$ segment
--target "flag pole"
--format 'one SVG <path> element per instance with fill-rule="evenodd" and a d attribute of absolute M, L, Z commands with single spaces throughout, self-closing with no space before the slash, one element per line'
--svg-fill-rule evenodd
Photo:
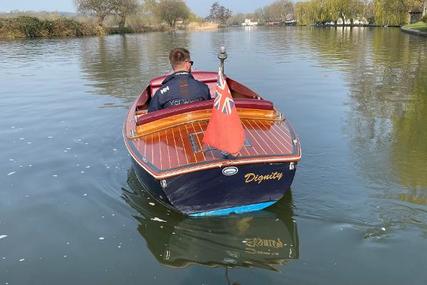
<path fill-rule="evenodd" d="M 221 151 L 224 158 L 227 159 L 233 159 L 237 157 L 244 145 L 244 129 L 237 110 L 232 94 L 225 77 L 223 74 L 224 70 L 224 62 L 227 57 L 227 54 L 224 47 L 221 47 L 218 57 L 220 61 L 217 84 L 215 87 L 215 97 L 212 108 L 212 112 L 205 133 L 204 131 L 203 142 L 211 147 Z"/>
<path fill-rule="evenodd" d="M 224 63 L 227 58 L 227 55 L 226 50 L 224 46 L 221 46 L 220 49 L 220 51 L 218 55 L 218 59 L 220 60 L 220 68 L 222 76 L 226 75 L 225 74 L 224 69 Z"/>
<path fill-rule="evenodd" d="M 222 76 L 224 79 L 225 81 L 224 63 L 228 56 L 227 55 L 226 51 L 225 46 L 221 46 L 218 54 L 218 58 L 220 61 L 220 72 Z M 221 151 L 222 156 L 226 159 L 231 158 L 235 158 L 230 154 L 226 152 L 222 151 Z"/>

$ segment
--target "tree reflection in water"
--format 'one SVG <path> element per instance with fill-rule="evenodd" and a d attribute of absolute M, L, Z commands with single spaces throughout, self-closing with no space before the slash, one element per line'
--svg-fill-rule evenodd
<path fill-rule="evenodd" d="M 113 96 L 124 100 L 125 106 L 132 102 L 148 83 L 150 79 L 166 73 L 170 71 L 170 67 L 168 57 L 170 49 L 176 46 L 189 46 L 189 41 L 188 34 L 150 33 L 143 36 L 133 35 L 119 35 L 115 36 L 91 38 L 81 42 L 81 63 L 82 73 L 86 75 L 94 90 L 96 95 L 104 95 Z"/>
<path fill-rule="evenodd" d="M 387 198 L 398 199 L 413 203 L 427 204 L 427 140 L 427 48 L 422 39 L 404 34 L 397 29 L 337 28 L 327 32 L 317 29 L 313 29 L 310 36 L 300 40 L 310 40 L 309 46 L 319 55 L 322 66 L 337 68 L 342 71 L 348 84 L 350 93 L 349 102 L 350 109 L 345 126 L 345 132 L 350 138 L 354 160 L 363 175 L 377 185 L 389 185 L 390 181 L 401 184 L 398 190 L 388 190 L 383 194 Z"/>

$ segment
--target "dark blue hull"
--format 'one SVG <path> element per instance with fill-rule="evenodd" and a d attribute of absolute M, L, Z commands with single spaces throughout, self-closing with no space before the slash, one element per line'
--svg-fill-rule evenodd
<path fill-rule="evenodd" d="M 196 216 L 213 215 L 222 215 L 232 213 L 239 213 L 263 209 L 278 201 L 289 190 L 295 174 L 296 165 L 292 162 L 276 163 L 264 163 L 217 168 L 193 172 L 169 178 L 159 181 L 146 172 L 139 164 L 134 161 L 134 168 L 140 182 L 146 186 L 154 197 L 165 205 L 173 208 L 184 214 Z"/>

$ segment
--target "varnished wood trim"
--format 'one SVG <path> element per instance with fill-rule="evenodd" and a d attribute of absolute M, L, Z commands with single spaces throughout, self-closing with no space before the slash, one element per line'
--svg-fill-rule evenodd
<path fill-rule="evenodd" d="M 249 122 L 251 126 L 253 129 L 254 136 L 256 136 L 257 137 L 259 142 L 263 145 L 263 149 L 267 150 L 268 149 L 270 151 L 265 153 L 278 154 L 280 153 L 275 152 L 272 146 L 268 143 L 264 137 L 264 135 L 260 135 L 258 129 L 258 127 L 254 127 L 255 126 L 257 126 L 256 121 L 252 120 Z"/>
<path fill-rule="evenodd" d="M 182 134 L 181 135 L 181 131 L 179 127 L 178 129 L 179 135 L 180 135 L 181 145 L 182 146 L 186 161 L 187 165 L 189 162 L 189 161 L 186 150 L 185 151 L 185 146 Z M 176 141 L 175 143 L 175 147 L 177 148 L 178 146 L 176 145 Z"/>
<path fill-rule="evenodd" d="M 273 126 L 272 129 L 282 140 L 282 142 L 286 142 L 290 144 L 289 145 L 290 149 L 292 149 L 292 141 L 289 135 L 287 134 L 285 134 L 288 138 L 283 137 L 283 133 L 281 129 L 277 126 Z"/>
<path fill-rule="evenodd" d="M 283 150 L 279 147 L 277 145 L 273 140 L 273 139 L 271 138 L 275 136 L 267 135 L 260 135 L 260 136 L 269 147 L 272 151 L 272 153 L 279 154 L 283 153 Z M 265 131 L 264 129 L 270 131 L 271 128 L 262 124 L 258 121 L 253 121 L 253 122 L 260 130 Z"/>
<path fill-rule="evenodd" d="M 156 172 L 153 167 L 146 163 L 140 160 L 129 145 L 130 141 L 125 137 L 126 128 L 123 129 L 123 134 L 125 138 L 125 144 L 129 152 L 132 157 L 138 164 L 141 167 L 156 179 L 163 179 L 196 171 L 200 171 L 213 168 L 220 167 L 249 164 L 262 163 L 285 162 L 298 162 L 301 158 L 301 147 L 299 141 L 295 147 L 295 153 L 291 155 L 279 156 L 270 156 L 254 157 L 244 158 L 232 160 L 219 160 L 213 161 L 209 163 L 201 163 L 190 165 L 186 167 L 181 167 L 168 171 L 160 172 Z"/>
<path fill-rule="evenodd" d="M 166 146 L 168 153 L 169 163 L 169 167 L 172 167 L 172 163 L 170 151 L 169 141 L 169 137 L 167 133 L 167 131 L 165 131 L 166 145 Z"/>
<path fill-rule="evenodd" d="M 195 133 L 199 133 L 196 130 L 196 129 L 193 122 L 191 125 L 195 134 L 198 143 L 201 149 L 203 150 L 203 144 L 201 140 L 199 139 L 199 135 Z M 204 152 L 203 151 L 201 152 L 203 159 L 203 160 L 207 160 L 206 159 Z"/>
<path fill-rule="evenodd" d="M 201 122 L 197 122 L 197 123 L 199 127 L 199 131 L 205 133 L 203 132 L 207 129 L 208 123 L 207 121 Z M 212 152 L 206 152 L 204 151 L 205 149 L 203 148 L 203 151 L 205 158 L 210 160 L 214 160 L 216 159 Z M 202 148 L 203 146 L 203 141 L 202 139 L 201 144 Z M 203 128 L 202 124 L 202 122 L 204 126 Z"/>
<path fill-rule="evenodd" d="M 270 127 L 271 132 L 275 134 L 269 138 L 273 141 L 274 144 L 278 144 L 282 146 L 287 152 L 292 153 L 292 145 L 289 145 L 289 142 L 286 140 L 280 139 L 278 138 L 278 134 L 274 127 L 275 126 Z M 258 122 L 262 125 L 263 125 L 263 122 Z"/>
<path fill-rule="evenodd" d="M 151 141 L 151 146 L 150 144 L 151 152 L 151 160 L 149 160 L 149 161 L 153 162 L 151 163 L 157 166 L 158 164 L 156 162 L 154 154 L 154 134 L 152 134 L 150 135 Z"/>
<path fill-rule="evenodd" d="M 193 122 L 209 120 L 211 115 L 212 110 L 210 109 L 208 110 L 200 110 L 187 113 L 181 114 L 176 115 L 161 119 L 142 125 L 136 127 L 136 132 L 135 136 L 126 136 L 131 139 L 147 135 L 165 129 Z M 241 119 L 267 120 L 271 121 L 280 120 L 280 118 L 277 113 L 273 110 L 249 109 L 238 109 L 238 113 Z"/>
<path fill-rule="evenodd" d="M 189 139 L 188 136 L 189 136 L 191 132 L 188 129 L 188 124 L 185 124 L 184 126 L 186 133 L 187 136 L 186 141 L 190 140 Z M 193 153 L 195 163 L 196 162 L 198 161 L 196 153 L 194 153 L 193 149 L 192 151 L 191 142 L 190 144 L 190 149 L 189 149 L 191 153 Z M 193 124 L 192 122 L 191 124 Z"/>
<path fill-rule="evenodd" d="M 300 155 L 285 156 L 273 157 L 251 158 L 240 159 L 230 160 L 221 160 L 209 163 L 199 164 L 163 172 L 161 173 L 156 173 L 149 167 L 144 163 L 137 159 L 135 155 L 131 151 L 131 155 L 136 162 L 146 171 L 156 179 L 164 179 L 183 174 L 215 168 L 220 168 L 228 166 L 235 166 L 240 165 L 262 163 L 297 162 L 301 159 Z"/>
<path fill-rule="evenodd" d="M 252 143 L 257 145 L 260 150 L 264 153 L 266 153 L 266 152 L 262 146 L 260 144 L 251 131 L 247 130 L 249 131 L 247 132 L 251 137 L 252 141 L 251 141 Z M 242 121 L 242 125 L 243 124 L 245 129 L 248 129 L 248 126 L 250 126 L 252 127 L 249 122 L 249 121 L 245 120 L 247 121 Z M 260 154 L 256 149 L 256 148 L 257 147 L 253 148 L 253 149 L 256 155 Z"/>
<path fill-rule="evenodd" d="M 174 145 L 173 149 L 174 148 L 176 152 L 176 156 L 178 164 L 178 166 L 181 165 L 180 161 L 179 157 L 180 158 L 177 147 L 176 146 L 176 140 L 174 132 L 172 131 L 173 140 L 174 144 Z"/>

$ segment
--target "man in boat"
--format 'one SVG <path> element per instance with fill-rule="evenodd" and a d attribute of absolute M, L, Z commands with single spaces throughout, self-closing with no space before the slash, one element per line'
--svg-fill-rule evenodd
<path fill-rule="evenodd" d="M 191 74 L 191 70 L 193 63 L 190 56 L 190 52 L 184 48 L 176 48 L 171 50 L 169 56 L 170 63 L 174 72 L 165 78 L 161 86 L 152 97 L 147 111 L 150 112 L 178 105 L 191 103 L 193 102 L 211 99 L 209 89 L 206 84 L 195 79 Z"/>

